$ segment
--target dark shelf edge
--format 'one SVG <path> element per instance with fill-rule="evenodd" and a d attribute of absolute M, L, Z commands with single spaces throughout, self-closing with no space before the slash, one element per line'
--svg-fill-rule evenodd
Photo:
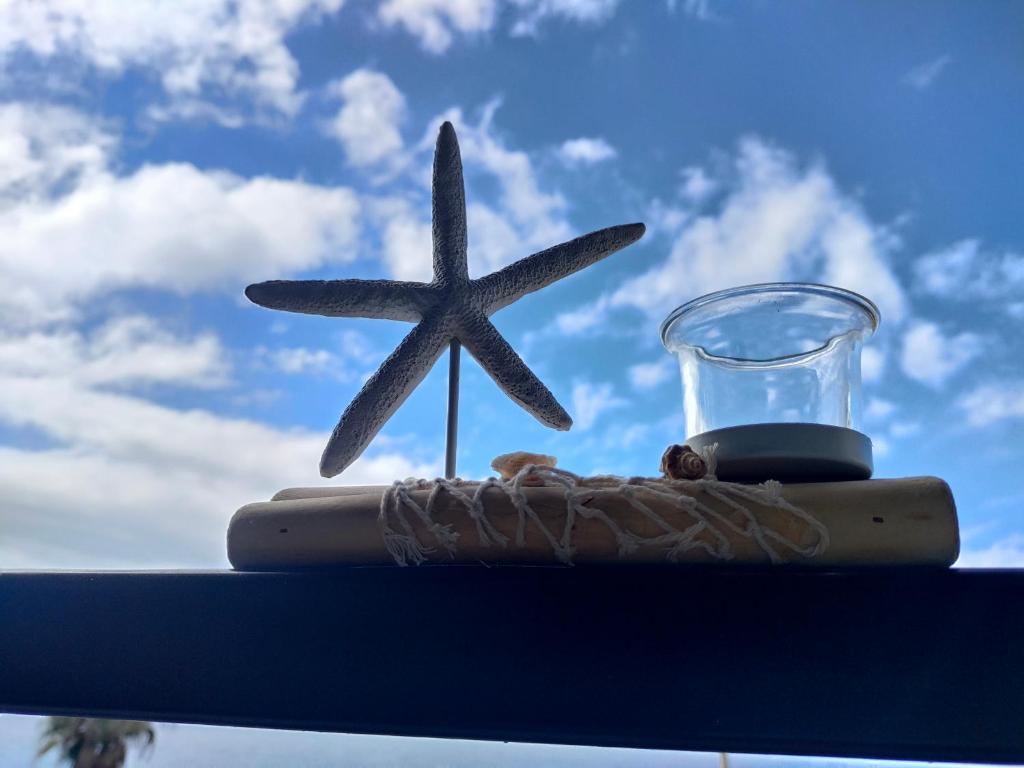
<path fill-rule="evenodd" d="M 0 573 L 0 711 L 28 714 L 73 714 L 207 724 L 548 743 L 869 758 L 1024 763 L 1024 621 L 1014 609 L 1024 598 L 1024 572 L 915 570 L 836 572 L 645 568 L 438 568 L 367 568 L 315 573 L 154 572 Z"/>

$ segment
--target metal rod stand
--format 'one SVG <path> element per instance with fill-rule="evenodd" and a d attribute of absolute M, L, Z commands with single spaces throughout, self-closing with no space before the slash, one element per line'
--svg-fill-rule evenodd
<path fill-rule="evenodd" d="M 454 339 L 450 342 L 449 361 L 447 422 L 445 460 L 445 478 L 450 479 L 456 478 L 457 431 L 458 423 L 458 405 L 460 370 L 460 357 L 461 345 L 459 341 Z"/>

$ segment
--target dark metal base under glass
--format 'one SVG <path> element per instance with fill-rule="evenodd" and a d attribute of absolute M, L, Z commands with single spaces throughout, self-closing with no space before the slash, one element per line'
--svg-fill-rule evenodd
<path fill-rule="evenodd" d="M 698 451 L 717 443 L 717 477 L 722 480 L 740 482 L 759 482 L 772 479 L 782 482 L 805 482 L 862 480 L 870 478 L 873 470 L 871 439 L 857 431 L 837 426 L 807 423 L 767 423 L 728 427 L 704 432 L 688 438 L 686 443 Z"/>

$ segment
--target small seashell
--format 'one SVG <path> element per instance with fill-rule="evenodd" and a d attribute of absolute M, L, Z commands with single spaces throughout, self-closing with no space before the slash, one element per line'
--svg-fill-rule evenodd
<path fill-rule="evenodd" d="M 694 480 L 704 477 L 707 473 L 707 465 L 703 458 L 689 446 L 671 445 L 662 456 L 660 469 L 663 475 L 673 480 Z"/>
<path fill-rule="evenodd" d="M 532 465 L 554 467 L 557 463 L 557 457 L 520 451 L 499 455 L 491 463 L 491 467 L 499 473 L 503 480 L 509 480 L 515 477 L 525 466 Z M 543 478 L 533 474 L 529 474 L 524 478 L 523 485 L 543 485 Z"/>

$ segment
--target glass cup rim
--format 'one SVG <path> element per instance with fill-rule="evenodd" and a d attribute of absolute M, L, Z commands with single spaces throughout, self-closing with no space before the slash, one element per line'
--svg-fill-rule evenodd
<path fill-rule="evenodd" d="M 845 302 L 862 311 L 870 320 L 872 333 L 877 330 L 881 319 L 881 314 L 876 304 L 865 296 L 845 288 L 824 284 L 805 282 L 771 282 L 739 286 L 708 293 L 690 300 L 672 310 L 661 325 L 661 340 L 666 349 L 672 351 L 668 339 L 669 330 L 675 322 L 699 308 L 736 296 L 778 292 L 814 295 L 823 296 Z"/>

